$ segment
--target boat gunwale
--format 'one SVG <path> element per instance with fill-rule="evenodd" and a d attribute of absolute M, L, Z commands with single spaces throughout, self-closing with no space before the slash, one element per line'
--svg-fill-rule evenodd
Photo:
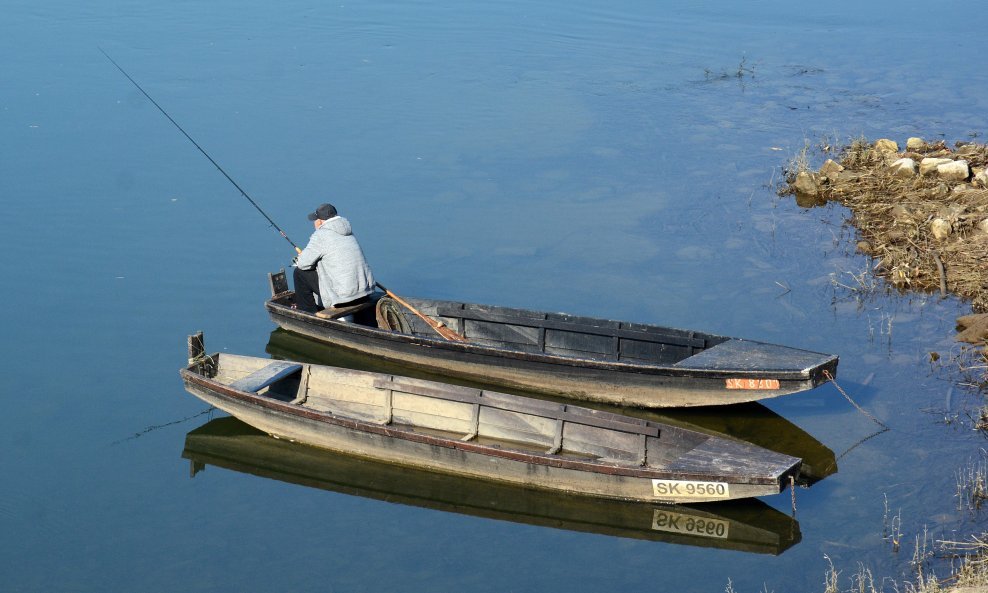
<path fill-rule="evenodd" d="M 397 428 L 314 410 L 253 393 L 238 390 L 193 370 L 198 362 L 180 370 L 185 383 L 195 384 L 212 392 L 217 396 L 238 402 L 279 412 L 291 417 L 302 417 L 312 421 L 330 424 L 357 431 L 424 444 L 443 447 L 493 457 L 498 457 L 513 461 L 590 473 L 646 479 L 662 479 L 712 481 L 727 481 L 734 484 L 776 486 L 780 493 L 786 484 L 785 477 L 798 475 L 801 459 L 789 457 L 795 462 L 776 477 L 755 477 L 731 474 L 718 474 L 665 470 L 657 468 L 645 468 L 600 461 L 587 461 L 516 450 L 499 448 Z M 730 439 L 704 434 L 708 438 L 733 443 Z M 368 373 L 375 376 L 386 377 L 392 376 L 380 373 Z M 212 360 L 217 360 L 218 353 L 211 355 Z"/>
<path fill-rule="evenodd" d="M 337 332 L 355 334 L 386 341 L 464 352 L 477 355 L 496 356 L 504 358 L 563 366 L 649 375 L 676 377 L 694 377 L 714 379 L 741 378 L 776 379 L 790 381 L 812 381 L 815 387 L 825 382 L 824 372 L 837 364 L 839 356 L 813 352 L 825 359 L 821 362 L 802 370 L 784 370 L 703 369 L 641 362 L 605 361 L 579 357 L 529 352 L 496 346 L 470 343 L 396 332 L 373 327 L 327 319 L 293 309 L 276 301 L 287 298 L 293 292 L 277 294 L 264 303 L 271 316 L 278 315 Z M 754 344 L 775 345 L 753 340 L 742 340 Z M 812 352 L 793 348 L 805 352 Z"/>

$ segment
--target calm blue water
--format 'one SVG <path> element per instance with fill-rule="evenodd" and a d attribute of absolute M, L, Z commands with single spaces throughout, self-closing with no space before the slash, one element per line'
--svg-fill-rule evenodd
<path fill-rule="evenodd" d="M 0 442 L 0 591 L 436 591 L 723 591 L 730 579 L 736 592 L 821 590 L 828 557 L 848 575 L 861 563 L 878 575 L 907 576 L 915 536 L 959 537 L 984 524 L 984 517 L 957 509 L 956 473 L 977 457 L 984 442 L 964 414 L 975 402 L 925 363 L 928 351 L 949 352 L 954 317 L 967 309 L 956 300 L 880 294 L 861 303 L 829 281 L 866 269 L 839 209 L 804 210 L 773 193 L 781 165 L 809 139 L 919 135 L 951 142 L 988 129 L 985 77 L 976 60 L 988 45 L 971 3 L 947 2 L 935 8 L 887 1 L 804 6 L 786 2 L 733 3 L 453 2 L 24 2 L 6 1 L 0 29 L 0 186 L 4 206 L 0 262 L 8 297 L 0 313 L 6 344 Z M 175 371 L 185 363 L 184 336 L 204 328 L 209 349 L 263 355 L 272 327 L 264 314 L 265 274 L 288 264 L 292 251 L 222 176 L 98 52 L 108 51 L 300 244 L 312 229 L 303 214 L 330 200 L 351 220 L 379 279 L 398 292 L 658 323 L 744 336 L 841 354 L 841 383 L 892 429 L 840 457 L 840 471 L 796 495 L 802 542 L 776 557 L 548 529 L 380 502 L 213 468 L 192 480 L 181 454 L 186 433 L 208 420 L 200 403 L 185 393 Z M 768 405 L 840 455 L 874 430 L 874 425 L 829 387 Z M 896 553 L 881 537 L 885 500 L 902 518 L 903 549 Z M 789 513 L 788 494 L 766 502 Z"/>

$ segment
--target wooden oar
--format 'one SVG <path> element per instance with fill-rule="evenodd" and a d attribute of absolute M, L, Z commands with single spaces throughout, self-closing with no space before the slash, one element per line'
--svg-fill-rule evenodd
<path fill-rule="evenodd" d="M 423 314 L 401 298 L 381 284 L 376 282 L 376 286 L 382 290 L 390 297 L 409 310 L 424 321 L 443 338 L 447 340 L 454 341 L 465 342 L 466 338 L 446 326 L 441 322 L 433 319 Z"/>

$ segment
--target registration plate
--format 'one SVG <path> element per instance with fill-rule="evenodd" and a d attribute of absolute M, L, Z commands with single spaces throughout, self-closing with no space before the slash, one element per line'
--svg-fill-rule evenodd
<path fill-rule="evenodd" d="M 729 537 L 730 522 L 725 520 L 709 518 L 701 518 L 668 511 L 661 509 L 654 509 L 652 529 L 658 531 L 685 534 L 711 538 L 725 539 Z"/>
<path fill-rule="evenodd" d="M 712 482 L 652 479 L 653 495 L 660 498 L 701 498 L 705 499 L 716 498 L 730 498 L 729 484 L 721 482 Z"/>
<path fill-rule="evenodd" d="M 780 383 L 778 379 L 755 379 L 729 378 L 726 381 L 726 388 L 737 390 L 776 390 L 780 388 Z"/>

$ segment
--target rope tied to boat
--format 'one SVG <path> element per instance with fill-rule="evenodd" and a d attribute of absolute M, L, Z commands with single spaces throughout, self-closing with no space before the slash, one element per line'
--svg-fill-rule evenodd
<path fill-rule="evenodd" d="M 823 370 L 823 375 L 827 378 L 829 382 L 833 383 L 836 388 L 844 397 L 853 406 L 864 415 L 883 428 L 889 431 L 889 427 L 884 423 L 869 413 L 856 403 L 847 393 L 844 389 L 842 389 L 833 376 L 828 370 Z"/>
<path fill-rule="evenodd" d="M 792 511 L 792 519 L 795 520 L 796 512 L 796 486 L 795 479 L 794 475 L 790 474 L 789 478 L 790 484 L 791 497 Z"/>

